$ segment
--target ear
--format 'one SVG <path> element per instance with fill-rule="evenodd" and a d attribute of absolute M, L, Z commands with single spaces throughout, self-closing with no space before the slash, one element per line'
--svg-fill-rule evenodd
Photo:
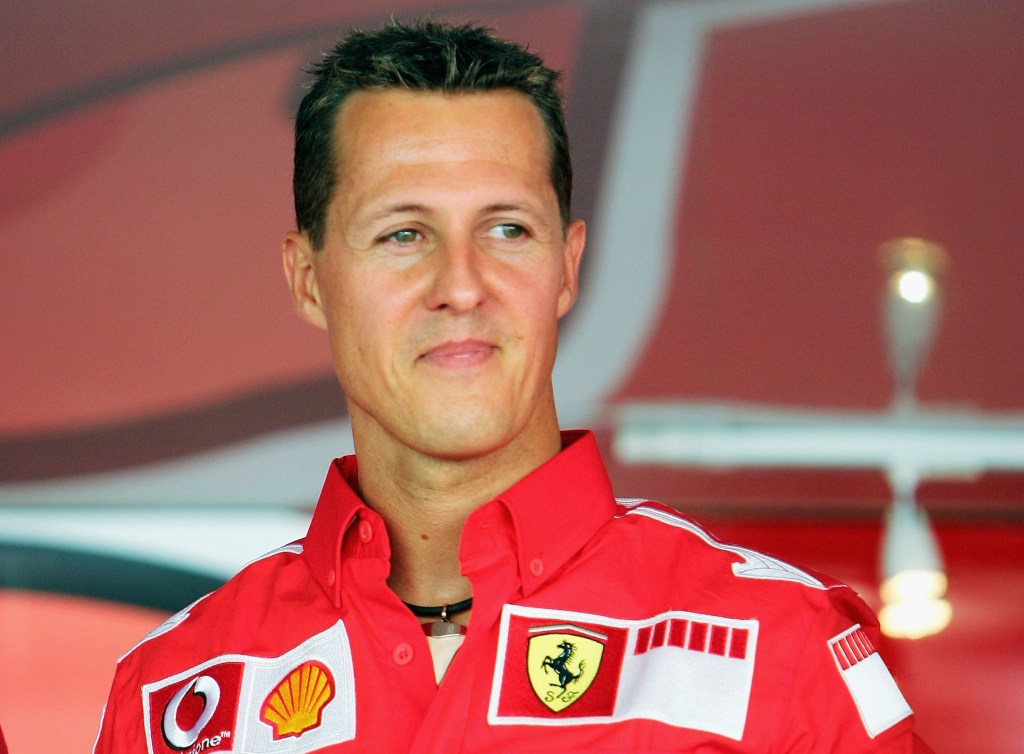
<path fill-rule="evenodd" d="M 316 254 L 305 234 L 295 231 L 289 231 L 284 237 L 282 249 L 282 257 L 284 272 L 296 311 L 303 319 L 322 329 L 326 329 L 326 322 L 316 274 Z"/>
<path fill-rule="evenodd" d="M 559 294 L 557 311 L 559 319 L 566 314 L 572 307 L 578 294 L 579 272 L 586 239 L 586 227 L 583 220 L 572 220 L 567 229 L 562 262 L 563 267 L 562 282 L 562 287 Z"/>

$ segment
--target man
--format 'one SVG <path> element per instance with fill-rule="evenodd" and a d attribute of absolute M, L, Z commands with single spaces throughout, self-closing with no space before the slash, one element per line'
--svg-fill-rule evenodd
<path fill-rule="evenodd" d="M 874 648 L 874 617 L 848 588 L 752 551 L 721 544 L 689 520 L 653 502 L 614 500 L 592 434 L 559 432 L 551 385 L 558 321 L 574 303 L 585 236 L 584 223 L 570 218 L 571 169 L 556 76 L 535 56 L 480 29 L 425 23 L 348 36 L 319 67 L 297 118 L 294 186 L 298 228 L 284 237 L 284 267 L 296 310 L 327 333 L 339 381 L 347 396 L 357 454 L 332 464 L 306 538 L 252 563 L 218 591 L 174 616 L 120 661 L 95 752 L 371 752 L 530 751 L 911 752 L 911 712 Z"/>

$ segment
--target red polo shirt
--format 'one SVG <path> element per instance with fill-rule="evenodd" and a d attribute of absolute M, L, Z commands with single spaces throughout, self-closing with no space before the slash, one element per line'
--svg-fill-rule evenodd
<path fill-rule="evenodd" d="M 469 516 L 460 545 L 461 568 L 473 585 L 474 604 L 469 632 L 440 686 L 436 685 L 429 650 L 418 621 L 387 586 L 390 550 L 383 520 L 356 496 L 357 460 L 350 456 L 332 463 L 306 538 L 251 563 L 220 589 L 168 620 L 120 660 L 95 750 L 96 754 L 235 752 L 503 752 L 507 751 L 912 752 L 912 714 L 876 650 L 877 628 L 873 615 L 849 588 L 759 553 L 719 542 L 690 520 L 655 502 L 615 499 L 592 434 L 565 432 L 563 452 Z"/>

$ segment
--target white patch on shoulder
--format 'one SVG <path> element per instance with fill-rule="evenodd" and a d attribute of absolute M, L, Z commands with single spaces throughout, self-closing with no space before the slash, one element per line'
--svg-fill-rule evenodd
<path fill-rule="evenodd" d="M 887 667 L 861 626 L 858 624 L 828 641 L 828 646 L 836 665 L 851 695 L 868 735 L 873 738 L 913 713 Z"/>
<path fill-rule="evenodd" d="M 640 506 L 627 511 L 626 515 L 641 515 L 690 532 L 702 540 L 711 547 L 740 556 L 744 561 L 733 564 L 732 569 L 735 576 L 745 578 L 796 582 L 812 588 L 824 590 L 830 588 L 808 573 L 774 557 L 740 546 L 728 545 L 718 541 L 706 531 L 689 520 L 658 508 Z"/>

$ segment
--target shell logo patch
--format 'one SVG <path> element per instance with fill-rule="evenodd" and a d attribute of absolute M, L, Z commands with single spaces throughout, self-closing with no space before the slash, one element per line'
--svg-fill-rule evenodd
<path fill-rule="evenodd" d="M 329 669 L 318 661 L 307 661 L 289 672 L 268 695 L 261 708 L 260 719 L 272 727 L 274 740 L 290 736 L 298 736 L 321 725 L 323 710 L 334 696 L 334 679 Z"/>
<path fill-rule="evenodd" d="M 559 713 L 578 700 L 590 687 L 598 673 L 608 635 L 570 624 L 556 625 L 528 628 L 527 672 L 531 686 L 538 699 L 553 712 Z"/>

